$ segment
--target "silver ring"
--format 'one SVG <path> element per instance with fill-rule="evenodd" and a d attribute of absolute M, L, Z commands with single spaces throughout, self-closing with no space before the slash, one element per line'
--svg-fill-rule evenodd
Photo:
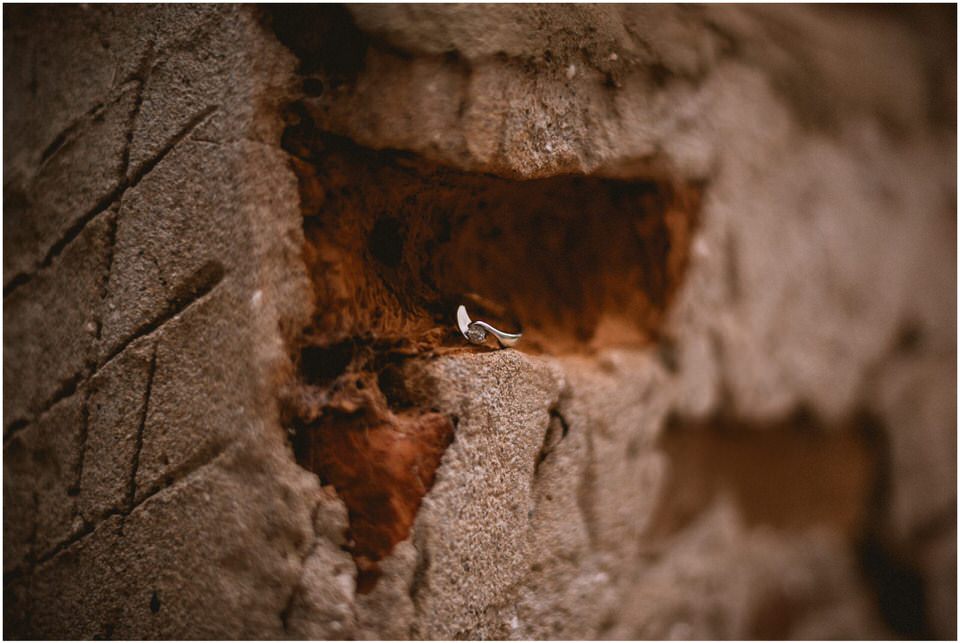
<path fill-rule="evenodd" d="M 523 334 L 519 333 L 514 334 L 501 331 L 482 321 L 472 321 L 469 316 L 464 306 L 460 305 L 457 310 L 457 319 L 459 330 L 468 341 L 474 344 L 482 344 L 486 339 L 489 334 L 494 336 L 503 347 L 510 347 L 517 343 Z"/>

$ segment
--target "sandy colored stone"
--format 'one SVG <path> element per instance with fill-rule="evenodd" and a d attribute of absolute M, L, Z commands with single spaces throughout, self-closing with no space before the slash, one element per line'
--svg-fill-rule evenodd
<path fill-rule="evenodd" d="M 556 403 L 564 381 L 557 370 L 514 351 L 435 361 L 426 389 L 444 412 L 458 417 L 455 439 L 446 451 L 432 491 L 423 500 L 414 528 L 419 555 L 430 557 L 423 564 L 416 597 L 418 614 L 417 635 L 427 638 L 450 638 L 459 634 L 469 636 L 478 618 L 477 608 L 495 602 L 502 592 L 524 577 L 534 545 L 529 527 L 534 508 L 534 496 L 530 483 L 549 420 L 548 409 Z M 467 585 L 462 582 L 465 573 L 474 581 Z"/>
<path fill-rule="evenodd" d="M 209 30 L 233 14 L 212 8 L 117 7 L 72 7 L 58 13 L 45 8 L 12 9 L 9 13 L 15 26 L 4 34 L 5 50 L 15 51 L 5 69 L 5 88 L 18 99 L 5 104 L 4 126 L 11 138 L 4 152 L 5 209 L 10 216 L 4 218 L 4 283 L 6 287 L 15 276 L 33 273 L 52 246 L 83 216 L 89 213 L 147 161 L 168 144 L 184 122 L 173 114 L 159 119 L 148 111 L 146 118 L 161 131 L 152 134 L 149 149 L 142 142 L 142 110 L 151 108 L 156 82 L 148 84 L 152 67 L 184 50 L 191 51 L 211 35 Z M 193 69 L 193 79 L 221 95 L 228 76 L 223 68 Z M 233 17 L 235 29 L 251 24 L 247 16 Z M 174 79 L 165 79 L 158 87 L 170 86 Z M 180 86 L 176 95 L 186 94 Z"/>
<path fill-rule="evenodd" d="M 898 43 L 896 51 L 919 57 L 918 47 L 904 31 L 876 16 L 860 16 L 858 21 L 840 20 L 826 12 L 787 9 L 750 11 L 743 9 L 607 6 L 497 8 L 412 6 L 408 7 L 357 6 L 350 9 L 358 27 L 388 47 L 371 46 L 369 60 L 398 58 L 391 50 L 412 54 L 414 63 L 379 62 L 365 69 L 352 88 L 316 99 L 327 126 L 373 147 L 405 147 L 448 162 L 530 177 L 568 171 L 632 174 L 664 165 L 702 174 L 709 172 L 711 139 L 718 133 L 704 116 L 724 108 L 712 104 L 711 76 L 726 66 L 745 64 L 778 79 L 775 87 L 804 120 L 828 120 L 831 108 L 826 99 L 803 93 L 803 86 L 829 86 L 831 99 L 851 113 L 868 105 L 903 123 L 917 123 L 924 89 L 917 81 L 892 82 L 893 75 L 835 65 L 832 56 L 851 57 L 874 51 L 884 38 Z M 419 114 L 436 114 L 440 105 L 450 105 L 448 114 L 464 113 L 461 126 L 438 133 Z M 424 58 L 453 55 L 458 62 L 421 81 L 411 73 Z M 877 69 L 896 69 L 904 79 L 911 75 L 904 57 L 887 51 Z M 381 87 L 393 100 L 377 103 L 369 100 L 373 87 Z M 790 38 L 773 36 L 783 23 L 789 25 Z M 453 94 L 440 99 L 441 88 Z M 491 117 L 493 126 L 480 125 Z M 794 66 L 799 58 L 807 67 Z"/>
<path fill-rule="evenodd" d="M 136 85 L 127 84 L 117 88 L 107 100 L 75 126 L 77 130 L 64 137 L 49 154 L 33 177 L 26 179 L 14 179 L 7 189 L 5 199 L 11 206 L 4 220 L 4 284 L 16 278 L 36 271 L 61 242 L 72 235 L 82 220 L 103 209 L 111 194 L 120 188 L 125 168 L 125 151 L 130 121 L 136 99 Z"/>
<path fill-rule="evenodd" d="M 208 289 L 234 266 L 229 249 L 233 243 L 246 241 L 242 234 L 237 235 L 237 215 L 224 198 L 230 182 L 229 162 L 215 145 L 192 142 L 188 137 L 160 161 L 154 170 L 126 195 L 119 210 L 113 264 L 110 276 L 100 351 L 101 359 L 106 359 L 144 328 L 171 316 L 195 297 L 197 292 Z M 221 190 L 210 190 L 207 181 L 223 186 Z"/>
<path fill-rule="evenodd" d="M 235 637 L 280 636 L 283 630 L 281 616 L 298 576 L 314 530 L 310 522 L 313 499 L 317 491 L 316 480 L 252 439 L 238 443 L 208 466 L 200 468 L 180 485 L 161 493 L 132 513 L 125 524 L 131 578 L 138 579 L 138 591 L 125 605 L 126 617 L 117 635 L 132 636 L 135 632 L 163 638 L 232 633 Z M 159 619 L 149 605 L 154 590 L 160 599 Z M 197 614 L 218 614 L 203 624 L 197 619 Z M 159 541 L 166 544 L 161 548 L 154 547 Z"/>
<path fill-rule="evenodd" d="M 572 407 L 589 420 L 599 485 L 591 521 L 606 546 L 629 550 L 643 534 L 643 516 L 651 516 L 663 464 L 656 451 L 656 436 L 670 411 L 702 417 L 718 410 L 759 422 L 784 416 L 804 404 L 836 424 L 871 400 L 875 365 L 888 359 L 900 333 L 920 311 L 925 341 L 936 347 L 951 346 L 953 278 L 933 264 L 952 265 L 954 248 L 955 227 L 944 203 L 954 194 L 953 129 L 937 144 L 937 127 L 920 110 L 927 92 L 940 97 L 910 70 L 928 55 L 905 26 L 880 15 L 859 16 L 856 23 L 829 11 L 642 8 L 559 8 L 548 22 L 539 20 L 541 8 L 512 8 L 488 14 L 478 7 L 355 7 L 350 12 L 360 30 L 372 36 L 363 67 L 343 88 L 304 101 L 319 125 L 374 148 L 399 147 L 457 167 L 531 178 L 566 171 L 593 171 L 625 178 L 672 173 L 710 179 L 686 285 L 667 333 L 669 357 L 660 368 L 651 354 L 631 356 L 620 378 L 610 374 L 606 397 L 591 385 L 593 366 L 564 361 Z M 869 633 L 874 616 L 856 606 L 821 615 L 823 632 Z M 511 633 L 489 615 L 472 617 L 472 632 Z M 627 385 L 647 371 L 654 373 L 649 399 Z M 745 626 L 731 606 L 717 608 L 734 632 Z M 832 63 L 866 56 L 878 64 L 869 70 Z M 838 545 L 824 549 L 825 562 L 846 556 Z M 886 412 L 890 433 L 910 434 Z M 770 543 L 771 560 L 794 546 Z M 900 140 L 888 128 L 893 121 L 911 134 Z M 628 520 L 617 509 L 645 506 Z M 797 631 L 817 632 L 816 615 Z M 485 397 L 479 373 L 471 396 Z M 645 467 L 620 459 L 629 450 Z M 582 35 L 582 25 L 594 25 L 594 39 Z M 930 461 L 914 448 L 910 457 Z M 890 82 L 895 73 L 911 80 Z M 429 508 L 439 486 L 426 497 Z"/>
<path fill-rule="evenodd" d="M 371 592 L 364 595 L 358 594 L 354 600 L 357 627 L 356 634 L 358 638 L 379 639 L 402 639 L 413 638 L 418 619 L 417 606 L 418 583 L 423 579 L 417 575 L 423 572 L 422 550 L 417 548 L 409 539 L 396 544 L 392 553 L 381 566 L 383 575 Z M 390 618 L 384 619 L 383 614 L 390 614 Z"/>
<path fill-rule="evenodd" d="M 17 432 L 4 447 L 4 573 L 21 568 L 30 560 L 45 556 L 68 539 L 75 527 L 75 500 L 84 426 L 84 393 L 79 393 L 56 404 L 32 424 Z"/>
<path fill-rule="evenodd" d="M 40 566 L 32 574 L 29 598 L 28 631 L 34 636 L 51 638 L 110 636 L 116 626 L 116 621 L 130 595 L 133 579 L 125 575 L 122 557 L 121 516 L 114 516 L 99 524 L 93 532 Z"/>
<path fill-rule="evenodd" d="M 90 523 L 110 512 L 126 509 L 133 500 L 132 496 L 135 468 L 139 463 L 143 426 L 152 386 L 155 342 L 148 339 L 136 341 L 100 369 L 90 380 L 89 391 L 87 429 L 80 491 L 79 512 Z"/>
<path fill-rule="evenodd" d="M 312 536 L 310 497 L 318 490 L 314 481 L 248 443 L 238 446 L 184 480 L 183 484 L 159 493 L 124 519 L 111 517 L 36 571 L 33 587 L 31 630 L 40 636 L 57 637 L 112 635 L 119 637 L 136 635 L 164 638 L 231 632 L 236 636 L 282 635 L 281 613 Z M 202 624 L 196 614 L 218 615 Z M 238 493 L 247 498 L 242 504 L 235 501 Z M 190 520 L 179 519 L 183 512 L 189 512 Z"/>
<path fill-rule="evenodd" d="M 76 7 L 55 18 L 47 9 L 5 9 L 5 209 L 5 285 L 20 271 L 29 274 L 5 295 L 5 429 L 17 423 L 5 446 L 4 572 L 4 636 L 149 638 L 388 637 L 565 638 L 890 637 L 851 548 L 834 529 L 778 531 L 744 522 L 732 497 L 664 538 L 651 535 L 671 464 L 658 445 L 669 418 L 729 416 L 748 427 L 769 427 L 801 408 L 840 431 L 850 415 L 867 410 L 890 446 L 891 500 L 876 510 L 893 545 L 924 584 L 929 631 L 955 637 L 955 534 L 947 526 L 955 485 L 956 273 L 956 163 L 954 24 L 932 9 L 886 11 L 829 7 L 481 6 L 370 6 L 304 9 L 297 60 L 273 10 L 235 6 Z M 456 430 L 409 534 L 379 563 L 384 573 L 368 595 L 357 593 L 346 507 L 315 475 L 297 466 L 292 426 L 281 402 L 295 373 L 297 344 L 316 306 L 304 257 L 304 202 L 319 209 L 324 194 L 301 193 L 282 138 L 295 117 L 367 148 L 411 152 L 447 168 L 524 180 L 573 173 L 637 181 L 676 180 L 703 186 L 683 289 L 660 333 L 646 344 L 596 345 L 574 356 L 457 349 L 409 360 L 402 372 L 417 404 L 456 418 Z M 131 506 L 121 502 L 123 473 L 132 473 L 132 408 L 143 401 L 147 345 L 157 351 Z M 39 273 L 33 270 L 62 230 L 123 179 L 132 183 Z M 54 432 L 53 415 L 76 415 L 86 391 L 111 403 L 88 417 L 86 449 L 77 428 Z M 318 57 L 311 61 L 311 33 L 343 45 Z M 76 480 L 86 523 L 71 523 Z M 62 149 L 42 164 L 43 151 L 69 130 Z M 603 319 L 596 327 L 609 338 L 623 320 Z M 366 266 L 370 249 L 361 245 L 351 260 Z M 29 196 L 31 185 L 45 185 L 44 204 Z M 57 390 L 68 396 L 48 411 Z"/>
<path fill-rule="evenodd" d="M 6 432 L 12 422 L 26 420 L 45 409 L 60 392 L 68 391 L 86 368 L 97 333 L 100 288 L 104 275 L 112 215 L 108 213 L 93 222 L 72 242 L 65 247 L 62 253 L 51 265 L 4 300 L 4 427 Z"/>
<path fill-rule="evenodd" d="M 581 508 L 587 515 L 594 545 L 605 551 L 632 561 L 658 501 L 664 479 L 666 463 L 655 447 L 656 438 L 663 425 L 668 406 L 668 387 L 663 366 L 654 355 L 625 351 L 603 351 L 598 357 L 599 366 L 574 359 L 561 361 L 569 382 L 569 401 L 561 407 L 571 427 L 587 433 L 585 478 L 579 491 Z"/>
<path fill-rule="evenodd" d="M 136 481 L 136 501 L 213 458 L 234 440 L 256 436 L 264 430 L 263 425 L 252 416 L 252 382 L 245 372 L 247 356 L 237 352 L 231 340 L 242 325 L 245 302 L 238 302 L 227 283 L 198 300 L 164 327 L 157 345 L 156 363 L 144 427 Z M 224 358 L 232 353 L 237 363 Z"/>
<path fill-rule="evenodd" d="M 271 158 L 279 183 L 258 163 L 255 172 L 244 169 L 244 155 L 233 153 L 218 165 L 209 158 L 223 156 L 211 142 L 191 147 L 188 139 L 170 141 L 163 132 L 180 130 L 183 122 L 172 117 L 158 133 L 162 156 L 181 165 L 171 172 L 155 154 L 133 170 L 136 185 L 123 194 L 117 228 L 118 247 L 106 258 L 91 241 L 114 216 L 96 218 L 50 267 L 8 295 L 5 373 L 8 415 L 43 396 L 29 388 L 59 384 L 42 360 L 55 357 L 56 373 L 76 363 L 88 365 L 97 384 L 106 386 L 115 375 L 126 383 L 113 399 L 116 422 L 100 414 L 90 458 L 100 458 L 85 474 L 91 485 L 103 473 L 102 493 L 116 500 L 120 461 L 130 456 L 129 397 L 142 406 L 144 391 L 115 371 L 132 359 L 145 344 L 158 346 L 153 423 L 145 428 L 138 490 L 132 511 L 122 503 L 121 514 L 102 521 L 95 510 L 90 524 L 69 535 L 60 552 L 28 570 L 25 582 L 9 579 L 17 601 L 5 602 L 5 634 L 37 637 L 152 636 L 163 637 L 224 636 L 229 630 L 242 637 L 283 636 L 282 613 L 292 594 L 314 534 L 310 521 L 318 487 L 315 478 L 294 466 L 276 419 L 266 422 L 275 406 L 277 352 L 251 350 L 250 327 L 276 332 L 276 308 L 291 308 L 254 288 L 273 267 L 253 261 L 249 231 L 256 224 L 273 233 L 279 228 L 253 222 L 265 212 L 288 212 L 296 224 L 296 199 L 283 200 L 283 210 L 271 209 L 262 195 L 254 199 L 252 177 L 274 187 L 289 179 L 284 159 Z M 116 8 L 90 9 L 95 24 L 109 34 L 105 39 L 129 57 L 121 66 L 133 74 L 148 50 L 156 63 L 191 40 L 210 37 L 196 28 L 216 26 L 217 11 L 174 7 L 131 12 Z M 247 84 L 218 108 L 233 115 L 230 145 L 240 150 L 245 134 L 258 135 L 261 103 Z M 126 209 L 153 180 L 158 209 L 150 210 L 139 237 L 131 239 Z M 219 256 L 185 254 L 176 246 L 191 237 L 184 229 L 203 222 L 194 234 L 208 244 L 220 226 Z M 127 309 L 122 330 L 108 314 L 102 336 L 106 348 L 95 354 L 87 351 L 97 334 L 97 313 L 116 302 Z M 219 14 L 247 27 L 244 38 L 263 38 L 256 16 L 232 7 Z M 89 338 L 75 351 L 70 335 L 76 315 L 89 312 Z M 262 70 L 274 63 L 287 70 L 291 61 L 278 45 L 268 44 L 275 56 L 254 65 Z M 207 406 L 209 380 L 222 382 L 220 415 Z M 16 493 L 7 515 L 33 507 Z M 213 167 L 221 167 L 221 190 L 210 193 Z M 244 67 L 265 50 L 255 48 L 239 57 Z M 247 178 L 244 187 L 222 179 L 235 172 Z M 161 277 L 179 286 L 198 274 L 179 291 L 163 289 Z M 195 81 L 225 86 L 232 75 Z M 194 180 L 194 200 L 186 198 L 183 180 Z M 135 279 L 121 292 L 116 281 L 124 274 Z M 273 253 L 277 242 L 267 238 L 258 247 Z M 264 128 L 279 135 L 280 124 L 271 118 Z M 226 270 L 209 270 L 210 260 L 223 260 Z M 118 437 L 116 445 L 96 440 L 112 432 Z M 99 457 L 104 447 L 111 446 L 116 460 Z M 84 261 L 101 269 L 88 279 Z M 62 264 L 73 270 L 56 282 Z M 162 229 L 164 245 L 150 245 Z M 182 143 L 192 155 L 176 157 Z M 235 43 L 237 31 L 219 35 Z M 234 216 L 227 220 L 207 218 L 218 213 Z M 55 351 L 48 346 L 54 339 L 63 344 Z M 40 338 L 26 341 L 28 328 Z M 26 437 L 34 426 L 17 429 Z M 122 471 L 129 484 L 130 463 Z M 16 560 L 5 550 L 5 564 Z"/>
<path fill-rule="evenodd" d="M 355 626 L 354 607 L 356 579 L 356 567 L 349 554 L 342 549 L 348 524 L 347 514 L 344 505 L 331 487 L 324 487 L 319 495 L 317 505 L 314 510 L 314 520 L 315 538 L 301 568 L 301 576 L 283 616 L 285 632 L 292 637 L 307 639 L 333 639 L 353 636 Z"/>
<path fill-rule="evenodd" d="M 77 6 L 58 11 L 52 8 L 36 7 L 11 8 L 4 13 L 12 27 L 4 32 L 4 49 L 16 55 L 5 57 L 4 72 L 4 85 L 10 96 L 4 106 L 4 128 L 12 137 L 4 152 L 5 171 L 21 162 L 38 163 L 44 151 L 57 137 L 85 114 L 95 109 L 123 79 L 115 77 L 114 57 L 98 28 L 103 19 L 102 13 Z M 35 25 L 44 25 L 44 29 L 36 30 Z"/>
<path fill-rule="evenodd" d="M 604 634 L 609 638 L 672 639 L 695 639 L 713 635 L 722 638 L 870 638 L 887 636 L 885 630 L 878 628 L 869 603 L 864 597 L 852 562 L 841 544 L 827 534 L 814 533 L 785 535 L 770 531 L 744 529 L 733 506 L 720 503 L 682 534 L 654 562 L 638 569 L 631 588 L 619 608 L 614 628 Z"/>

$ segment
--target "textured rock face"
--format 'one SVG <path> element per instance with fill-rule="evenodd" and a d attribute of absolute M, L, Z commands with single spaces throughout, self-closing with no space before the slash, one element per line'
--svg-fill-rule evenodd
<path fill-rule="evenodd" d="M 953 10 L 604 6 L 362 6 L 268 10 L 226 6 L 4 8 L 4 635 L 10 637 L 726 638 L 956 636 L 956 123 Z M 526 332 L 516 351 L 475 348 L 458 339 L 452 314 L 458 304 Z"/>

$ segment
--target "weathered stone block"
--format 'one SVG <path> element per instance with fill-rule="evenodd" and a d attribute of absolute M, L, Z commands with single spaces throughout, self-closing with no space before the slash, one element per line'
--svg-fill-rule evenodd
<path fill-rule="evenodd" d="M 245 302 L 238 300 L 228 281 L 188 307 L 161 329 L 156 352 L 156 361 L 136 479 L 136 501 L 212 458 L 234 440 L 254 434 L 261 426 L 250 416 L 254 405 L 253 383 L 248 373 L 250 353 L 235 337 L 245 329 Z"/>
<path fill-rule="evenodd" d="M 563 385 L 562 374 L 548 364 L 510 350 L 496 353 L 441 360 L 429 367 L 428 383 L 422 390 L 435 392 L 433 398 L 441 411 L 459 417 L 455 440 L 446 451 L 433 488 L 424 499 L 414 527 L 415 539 L 420 550 L 429 550 L 430 564 L 422 571 L 418 593 L 420 614 L 419 635 L 429 638 L 448 638 L 459 632 L 470 631 L 476 620 L 475 606 L 494 603 L 505 590 L 522 578 L 528 567 L 531 548 L 529 527 L 534 507 L 533 478 L 537 460 L 550 419 L 548 409 L 557 402 Z M 463 583 L 465 574 L 474 582 Z"/>
<path fill-rule="evenodd" d="M 117 624 L 116 636 L 124 638 L 243 638 L 284 637 L 282 615 L 298 581 L 303 560 L 313 542 L 311 511 L 319 489 L 316 479 L 273 453 L 265 452 L 264 443 L 253 440 L 236 445 L 213 462 L 140 505 L 125 521 L 122 555 L 126 562 L 126 573 L 138 582 L 124 602 L 123 618 Z M 332 572 L 322 581 L 333 582 Z"/>
<path fill-rule="evenodd" d="M 784 534 L 773 530 L 745 528 L 734 507 L 721 501 L 675 538 L 666 550 L 653 557 L 650 563 L 628 574 L 629 580 L 611 621 L 616 625 L 604 634 L 611 639 L 693 639 L 714 637 L 777 639 L 886 638 L 890 634 L 878 625 L 851 556 L 843 542 L 826 532 L 814 530 Z"/>
<path fill-rule="evenodd" d="M 196 119 L 202 118 L 224 101 L 224 94 L 228 88 L 229 70 L 224 68 L 224 61 L 231 58 L 226 47 L 214 50 L 209 43 L 203 43 L 198 47 L 162 52 L 146 80 L 140 115 L 133 131 L 130 160 L 132 172 L 137 172 L 159 155 L 180 135 L 198 124 Z"/>
<path fill-rule="evenodd" d="M 33 472 L 28 461 L 30 453 L 21 436 L 16 436 L 4 449 L 3 494 L 5 510 L 3 514 L 3 567 L 5 575 L 24 566 L 32 553 L 33 537 L 36 527 L 35 500 L 30 477 Z"/>
<path fill-rule="evenodd" d="M 111 52 L 109 43 L 102 35 L 100 27 L 105 13 L 100 8 L 76 5 L 56 7 L 9 7 L 3 11 L 10 28 L 4 30 L 4 87 L 8 99 L 4 101 L 3 119 L 5 136 L 4 155 L 5 174 L 12 167 L 36 167 L 45 151 L 60 135 L 107 98 L 120 79 L 115 66 L 115 55 L 129 55 L 135 58 L 136 52 Z"/>
<path fill-rule="evenodd" d="M 892 487 L 888 510 L 892 535 L 900 542 L 909 542 L 928 525 L 954 513 L 957 505 L 957 472 L 956 468 L 957 430 L 955 421 L 957 409 L 955 354 L 925 357 L 919 359 L 903 356 L 889 361 L 886 369 L 877 377 L 876 404 L 888 424 Z"/>
<path fill-rule="evenodd" d="M 16 433 L 4 449 L 4 571 L 8 572 L 22 565 L 28 558 L 41 556 L 69 537 L 73 529 L 76 488 L 81 456 L 84 415 L 84 398 L 81 392 L 56 404 L 34 423 Z"/>
<path fill-rule="evenodd" d="M 670 399 L 665 370 L 653 355 L 608 349 L 599 356 L 600 368 L 575 358 L 564 360 L 570 383 L 571 394 L 566 410 L 570 426 L 589 435 L 589 445 L 587 478 L 582 488 L 581 505 L 589 514 L 593 531 L 603 548 L 629 559 L 635 554 L 658 502 L 666 471 L 665 458 L 656 450 L 656 440 L 662 427 Z"/>
<path fill-rule="evenodd" d="M 108 213 L 91 222 L 51 265 L 6 298 L 4 304 L 4 430 L 13 422 L 26 420 L 40 412 L 56 397 L 72 389 L 87 366 L 96 334 L 101 283 L 106 268 L 104 264 L 109 246 L 112 214 Z"/>
<path fill-rule="evenodd" d="M 137 579 L 127 576 L 124 553 L 124 539 L 120 532 L 123 518 L 115 515 L 99 525 L 95 530 L 36 568 L 32 577 L 29 597 L 30 617 L 25 631 L 11 633 L 18 638 L 75 639 L 112 638 L 124 607 L 137 584 Z"/>
<path fill-rule="evenodd" d="M 232 638 L 279 637 L 283 635 L 281 615 L 300 570 L 301 562 L 313 540 L 311 505 L 319 490 L 315 479 L 250 442 L 233 449 L 175 486 L 156 495 L 125 518 L 111 516 L 93 531 L 36 569 L 30 593 L 31 613 L 28 631 L 14 634 L 30 638 L 187 638 L 225 636 Z"/>
<path fill-rule="evenodd" d="M 95 112 L 83 118 L 43 164 L 26 185 L 10 185 L 9 207 L 4 216 L 4 284 L 17 274 L 29 274 L 41 264 L 48 252 L 69 235 L 71 230 L 99 207 L 106 207 L 106 201 L 121 184 L 124 168 L 129 122 L 136 98 L 136 88 L 128 85 L 116 96 L 107 98 L 105 104 Z"/>
<path fill-rule="evenodd" d="M 774 419 L 802 408 L 842 430 L 839 420 L 867 405 L 891 445 L 890 497 L 879 507 L 926 589 L 927 628 L 955 637 L 955 565 L 955 302 L 955 226 L 955 10 L 847 11 L 798 8 L 550 7 L 390 7 L 280 10 L 179 6 L 5 10 L 5 245 L 5 284 L 54 248 L 51 265 L 17 281 L 5 300 L 7 510 L 28 518 L 5 523 L 5 635 L 62 637 L 468 636 L 477 638 L 882 637 L 871 591 L 858 580 L 850 544 L 826 532 L 742 525 L 732 509 L 698 515 L 662 544 L 643 529 L 662 490 L 663 459 L 656 439 L 672 413 Z M 412 403 L 451 416 L 453 440 L 427 484 L 417 461 L 396 460 L 424 489 L 410 538 L 390 543 L 379 583 L 365 594 L 347 553 L 356 553 L 356 513 L 317 499 L 318 480 L 294 465 L 303 450 L 299 420 L 287 415 L 285 387 L 315 336 L 309 318 L 347 313 L 370 293 L 346 280 L 337 300 L 304 282 L 306 271 L 338 278 L 370 269 L 395 293 L 370 310 L 385 319 L 402 316 L 410 292 L 433 289 L 430 277 L 459 270 L 397 272 L 389 257 L 443 257 L 406 223 L 429 209 L 438 233 L 459 217 L 496 223 L 504 211 L 470 186 L 509 176 L 571 185 L 611 179 L 703 185 L 703 206 L 690 221 L 693 260 L 682 285 L 684 307 L 653 334 L 618 336 L 619 319 L 591 320 L 580 306 L 567 307 L 577 331 L 563 347 L 534 341 L 545 329 L 531 315 L 520 315 L 527 336 L 516 351 L 485 352 L 460 343 L 444 311 L 473 286 L 447 289 L 421 327 L 403 326 L 392 336 L 356 332 L 317 361 L 406 413 Z M 574 221 L 597 219 L 595 242 L 529 201 L 513 202 L 527 229 L 495 228 L 469 247 L 488 266 L 491 248 L 530 241 L 518 256 L 538 256 L 552 237 L 563 253 L 544 261 L 546 290 L 516 261 L 476 282 L 551 310 L 596 292 L 582 266 L 609 260 L 609 283 L 627 283 L 607 240 L 645 235 L 642 212 L 614 203 L 626 226 L 612 226 L 587 187 L 559 207 Z M 410 201 L 380 200 L 353 169 L 297 196 L 284 149 L 319 176 L 330 157 L 332 133 L 386 153 L 406 182 L 431 162 L 450 199 L 444 204 L 408 182 Z M 115 261 L 99 282 L 76 266 L 111 263 L 106 244 L 67 260 L 100 219 L 69 244 L 86 202 L 123 171 L 134 184 L 121 198 Z M 88 394 L 91 403 L 83 470 L 64 493 L 75 434 L 54 432 L 42 422 Z M 363 222 L 347 245 L 329 227 L 333 204 L 352 189 L 345 218 Z M 905 324 L 920 330 L 918 368 L 897 362 L 897 335 Z M 91 533 L 63 529 L 74 499 L 99 523 Z M 303 235 L 341 245 L 345 260 L 334 266 Z M 119 124 L 132 89 L 142 97 L 137 120 Z M 397 361 L 425 376 L 389 386 Z M 103 152 L 88 176 L 74 175 L 89 147 Z M 129 168 L 117 167 L 117 131 L 128 141 Z M 306 409 L 318 416 L 325 391 L 312 384 Z M 915 225 L 935 208 L 939 222 L 920 234 Z M 302 116 L 299 146 L 282 129 Z M 440 340 L 427 351 L 420 346 L 421 329 Z M 95 313 L 107 296 L 105 324 Z"/>
<path fill-rule="evenodd" d="M 80 512 L 87 521 L 95 521 L 108 512 L 124 509 L 133 501 L 133 479 L 149 396 L 155 344 L 151 339 L 143 339 L 135 342 L 109 362 L 91 378 L 84 466 L 81 483 Z"/>
<path fill-rule="evenodd" d="M 137 186 L 128 192 L 119 211 L 113 266 L 109 281 L 100 352 L 101 359 L 112 354 L 133 336 L 168 319 L 199 293 L 210 289 L 234 263 L 243 260 L 245 234 L 230 193 L 232 183 L 230 164 L 234 158 L 228 148 L 192 141 L 188 138 L 175 147 Z"/>
<path fill-rule="evenodd" d="M 349 554 L 343 550 L 345 532 L 348 526 L 346 509 L 331 487 L 325 487 L 320 491 L 314 525 L 317 534 L 310 553 L 304 560 L 300 579 L 286 613 L 285 627 L 290 636 L 307 639 L 353 638 L 355 625 L 353 603 L 355 597 L 356 567 Z"/>

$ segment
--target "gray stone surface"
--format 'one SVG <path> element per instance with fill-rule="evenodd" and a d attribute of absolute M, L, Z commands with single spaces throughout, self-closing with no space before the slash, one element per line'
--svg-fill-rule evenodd
<path fill-rule="evenodd" d="M 187 476 L 182 483 L 157 494 L 132 513 L 123 527 L 129 559 L 128 576 L 137 580 L 137 592 L 126 602 L 123 622 L 118 624 L 117 636 L 169 638 L 184 635 L 237 638 L 278 637 L 282 635 L 282 614 L 299 575 L 313 532 L 310 519 L 317 488 L 316 479 L 295 468 L 273 442 L 254 439 L 238 442 L 210 464 Z M 150 608 L 153 592 L 159 596 L 160 610 Z"/>
<path fill-rule="evenodd" d="M 264 30 L 255 12 L 229 7 L 83 8 L 84 23 L 65 13 L 71 27 L 102 37 L 114 82 L 103 83 L 79 73 L 39 92 L 93 92 L 96 101 L 108 101 L 121 86 L 139 96 L 132 127 L 121 130 L 121 156 L 131 160 L 126 188 L 84 225 L 48 266 L 10 284 L 5 294 L 5 426 L 14 430 L 5 442 L 5 572 L 5 628 L 8 637 L 283 637 L 283 616 L 314 538 L 311 519 L 319 488 L 314 476 L 295 466 L 275 417 L 278 352 L 288 361 L 278 337 L 257 346 L 250 331 L 277 333 L 278 312 L 296 308 L 256 286 L 288 279 L 258 257 L 288 252 L 291 242 L 265 238 L 253 249 L 251 229 L 275 233 L 280 227 L 262 222 L 280 185 L 296 185 L 276 151 L 264 171 L 257 137 L 283 128 L 274 115 L 264 120 L 262 107 L 282 100 L 254 93 L 287 83 L 293 59 Z M 169 117 L 158 113 L 160 94 L 174 95 L 175 81 L 199 86 L 230 119 L 220 121 L 222 137 L 214 139 L 204 119 L 189 128 L 172 107 Z M 177 80 L 162 74 L 204 43 L 215 51 L 230 47 L 229 67 L 188 67 Z M 47 13 L 20 11 L 4 47 L 43 45 L 30 35 L 52 19 Z M 67 404 L 81 404 L 88 392 L 92 406 L 85 435 L 80 424 L 48 427 L 46 418 Z M 39 155 L 10 156 L 5 146 L 5 186 L 38 173 Z M 69 141 L 107 144 L 112 133 L 82 119 Z M 80 172 L 51 183 L 51 199 L 66 199 L 73 180 L 95 179 Z M 57 243 L 57 230 L 34 230 L 29 245 L 45 250 Z M 43 414 L 64 381 L 78 391 Z M 27 128 L 38 116 L 26 109 L 8 115 Z M 282 200 L 292 228 L 299 229 L 294 199 Z M 86 211 L 74 203 L 66 214 L 79 221 Z M 76 500 L 87 522 L 74 518 Z M 150 110 L 150 124 L 140 123 L 144 108 Z M 13 75 L 30 79 L 28 65 Z M 262 43 L 247 49 L 238 39 Z M 38 464 L 31 453 L 47 454 Z M 28 202 L 31 217 L 41 212 Z"/>
<path fill-rule="evenodd" d="M 10 8 L 4 11 L 10 27 L 4 31 L 5 56 L 4 71 L 4 131 L 11 137 L 4 149 L 4 166 L 39 163 L 43 152 L 59 135 L 101 104 L 123 79 L 122 75 L 118 76 L 114 56 L 136 56 L 136 52 L 110 52 L 109 40 L 105 38 L 103 13 L 79 6 L 61 9 L 50 7 Z M 35 24 L 44 24 L 43 30 L 32 29 Z"/>

